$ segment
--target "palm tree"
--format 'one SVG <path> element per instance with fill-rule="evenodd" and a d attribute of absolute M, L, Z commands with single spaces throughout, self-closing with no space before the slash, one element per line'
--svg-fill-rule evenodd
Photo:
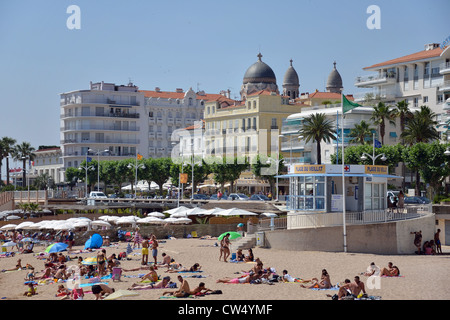
<path fill-rule="evenodd" d="M 412 113 L 409 109 L 408 104 L 406 100 L 403 100 L 396 103 L 394 111 L 395 116 L 399 118 L 400 120 L 400 127 L 401 135 L 405 129 L 406 123 L 407 120 L 411 118 L 413 114 Z"/>
<path fill-rule="evenodd" d="M 421 106 L 419 111 L 415 111 L 413 115 L 406 125 L 405 129 L 402 133 L 401 136 L 407 144 L 412 145 L 416 143 L 423 142 L 429 142 L 432 140 L 439 139 L 439 134 L 435 126 L 439 123 L 435 120 L 436 114 L 427 106 Z"/>
<path fill-rule="evenodd" d="M 354 128 L 350 131 L 349 137 L 353 138 L 349 141 L 353 143 L 358 143 L 363 145 L 367 143 L 366 139 L 369 138 L 367 137 L 372 138 L 372 128 L 370 128 L 370 124 L 363 120 L 359 124 L 355 124 Z"/>
<path fill-rule="evenodd" d="M 14 146 L 12 152 L 13 157 L 17 160 L 21 160 L 23 164 L 23 168 L 22 185 L 24 187 L 26 187 L 26 160 L 29 159 L 30 161 L 34 160 L 35 156 L 34 152 L 35 148 L 31 146 L 32 145 L 28 142 L 22 142 L 21 144 L 17 145 Z"/>
<path fill-rule="evenodd" d="M 327 119 L 325 114 L 321 113 L 315 113 L 304 119 L 303 125 L 301 129 L 299 130 L 299 134 L 304 137 L 306 144 L 311 140 L 316 141 L 317 151 L 317 164 L 321 164 L 321 147 L 320 145 L 321 141 L 330 142 L 332 139 L 336 139 L 335 132 L 335 127 L 332 120 Z"/>
<path fill-rule="evenodd" d="M 10 184 L 9 171 L 9 155 L 11 154 L 12 150 L 13 147 L 16 142 L 16 140 L 12 138 L 8 137 L 3 137 L 0 141 L 0 171 L 1 173 L 2 161 L 4 159 L 6 159 L 6 172 L 7 176 L 6 183 L 8 185 Z"/>
<path fill-rule="evenodd" d="M 374 123 L 375 124 L 379 126 L 380 136 L 381 136 L 382 144 L 384 144 L 384 139 L 386 124 L 386 119 L 390 124 L 395 125 L 394 117 L 395 117 L 394 111 L 390 109 L 390 107 L 385 105 L 383 102 L 379 102 L 374 108 L 371 119 Z"/>

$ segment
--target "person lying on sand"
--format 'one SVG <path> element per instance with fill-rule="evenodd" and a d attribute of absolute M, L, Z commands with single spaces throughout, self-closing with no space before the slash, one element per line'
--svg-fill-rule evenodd
<path fill-rule="evenodd" d="M 21 264 L 21 259 L 18 259 L 17 262 L 16 266 L 14 268 L 10 269 L 7 269 L 1 271 L 3 272 L 7 272 L 11 271 L 22 270 L 23 268 L 23 266 Z"/>
<path fill-rule="evenodd" d="M 167 288 L 169 284 L 170 280 L 170 277 L 164 277 L 160 282 L 148 284 L 141 284 L 135 283 L 127 290 L 137 290 L 154 289 L 158 289 Z"/>

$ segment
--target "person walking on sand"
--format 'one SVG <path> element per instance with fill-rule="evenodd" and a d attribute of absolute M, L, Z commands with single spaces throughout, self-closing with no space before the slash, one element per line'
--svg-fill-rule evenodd
<path fill-rule="evenodd" d="M 417 247 L 417 254 L 421 254 L 421 250 L 422 236 L 421 230 L 417 231 L 419 232 L 412 232 L 410 233 L 415 235 L 414 241 L 414 245 Z"/>

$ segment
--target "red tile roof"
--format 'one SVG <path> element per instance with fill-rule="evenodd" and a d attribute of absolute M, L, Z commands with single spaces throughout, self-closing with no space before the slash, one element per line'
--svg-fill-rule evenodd
<path fill-rule="evenodd" d="M 184 130 L 192 130 L 200 128 L 203 129 L 205 128 L 205 120 L 201 119 L 202 123 L 200 126 L 198 123 L 195 123 L 194 125 L 184 128 Z M 199 120 L 195 121 L 195 122 L 199 122 L 197 121 Z"/>
<path fill-rule="evenodd" d="M 186 92 L 177 92 L 161 91 L 143 90 L 139 90 L 139 92 L 143 92 L 145 97 L 162 98 L 169 99 L 184 99 L 185 93 Z M 210 101 L 214 101 L 226 99 L 229 99 L 221 94 L 210 94 L 204 93 L 206 94 L 196 94 L 197 101 L 198 100 Z"/>
<path fill-rule="evenodd" d="M 429 50 L 425 50 L 404 56 L 383 62 L 367 67 L 363 68 L 364 69 L 369 69 L 387 66 L 402 63 L 426 59 L 440 56 L 440 55 L 443 51 L 444 50 L 439 47 L 434 49 Z"/>
<path fill-rule="evenodd" d="M 316 91 L 312 93 L 306 98 L 299 98 L 298 100 L 303 100 L 314 99 L 324 99 L 341 100 L 341 95 L 340 93 L 324 92 Z M 352 101 L 354 100 L 353 95 L 346 95 L 346 98 Z"/>

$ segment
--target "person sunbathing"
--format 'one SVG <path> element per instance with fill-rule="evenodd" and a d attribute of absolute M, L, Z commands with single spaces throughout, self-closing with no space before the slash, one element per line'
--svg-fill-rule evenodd
<path fill-rule="evenodd" d="M 166 294 L 173 295 L 171 296 L 178 297 L 187 297 L 192 294 L 188 283 L 186 279 L 185 279 L 180 275 L 176 278 L 179 280 L 181 284 L 179 289 L 174 291 L 167 291 L 163 293 L 163 297 Z"/>
<path fill-rule="evenodd" d="M 307 287 L 302 284 L 300 286 L 304 288 L 312 289 L 313 288 L 324 289 L 328 289 L 332 287 L 329 274 L 328 273 L 326 269 L 323 269 L 322 272 L 320 282 L 317 278 L 313 278 L 310 280 L 304 280 L 304 282 L 311 282 L 311 285 Z"/>
<path fill-rule="evenodd" d="M 149 280 L 153 282 L 159 281 L 158 280 L 158 275 L 154 269 L 153 266 L 150 266 L 150 272 L 145 275 L 141 278 L 141 282 L 148 279 Z"/>
<path fill-rule="evenodd" d="M 389 262 L 387 268 L 383 268 L 380 273 L 380 276 L 385 276 L 392 277 L 399 276 L 400 274 L 400 272 L 397 266 L 394 266 L 392 262 Z"/>
<path fill-rule="evenodd" d="M 23 268 L 23 266 L 21 264 L 21 259 L 18 259 L 15 268 L 10 269 L 2 270 L 2 272 L 14 271 L 18 270 L 22 270 Z"/>
<path fill-rule="evenodd" d="M 154 289 L 158 289 L 167 288 L 169 284 L 170 280 L 170 277 L 164 277 L 160 282 L 148 284 L 143 284 L 133 283 L 132 286 L 127 290 L 139 290 Z"/>

